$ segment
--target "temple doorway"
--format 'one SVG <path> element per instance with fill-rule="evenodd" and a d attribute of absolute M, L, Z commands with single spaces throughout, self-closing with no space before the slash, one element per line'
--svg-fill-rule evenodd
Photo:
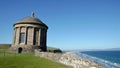
<path fill-rule="evenodd" d="M 20 46 L 18 49 L 18 53 L 22 53 L 22 48 Z"/>

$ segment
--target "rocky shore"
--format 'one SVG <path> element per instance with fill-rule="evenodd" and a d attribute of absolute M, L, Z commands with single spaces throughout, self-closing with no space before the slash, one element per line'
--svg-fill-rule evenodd
<path fill-rule="evenodd" d="M 67 52 L 60 54 L 62 53 L 57 53 L 43 52 L 38 51 L 40 50 L 35 50 L 35 56 L 37 56 L 45 58 L 58 62 L 62 63 L 66 65 L 72 66 L 74 68 L 105 68 L 101 65 L 96 63 L 89 60 L 85 58 L 79 57 L 72 52 Z"/>

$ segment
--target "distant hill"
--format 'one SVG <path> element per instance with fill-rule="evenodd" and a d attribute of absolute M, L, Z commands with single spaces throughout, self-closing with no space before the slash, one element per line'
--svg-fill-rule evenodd
<path fill-rule="evenodd" d="M 0 44 L 0 49 L 8 49 L 11 45 L 12 44 Z"/>
<path fill-rule="evenodd" d="M 109 50 L 120 50 L 120 48 L 109 48 L 111 49 L 106 49 Z"/>
<path fill-rule="evenodd" d="M 120 51 L 120 48 L 107 48 L 105 49 L 82 49 L 70 50 L 71 51 L 81 51 L 79 52 L 88 51 Z"/>
<path fill-rule="evenodd" d="M 0 46 L 5 46 L 3 45 L 7 46 L 11 46 L 11 44 L 0 44 Z"/>
<path fill-rule="evenodd" d="M 62 50 L 58 48 L 52 47 L 47 47 L 47 51 L 50 52 L 58 53 L 62 53 Z"/>

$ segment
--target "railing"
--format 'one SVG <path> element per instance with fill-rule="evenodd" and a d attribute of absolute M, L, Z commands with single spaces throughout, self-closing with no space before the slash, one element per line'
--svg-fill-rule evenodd
<path fill-rule="evenodd" d="M 0 49 L 0 57 L 5 57 L 12 56 L 16 56 L 17 54 L 18 53 L 13 53 L 9 51 L 6 49 Z"/>

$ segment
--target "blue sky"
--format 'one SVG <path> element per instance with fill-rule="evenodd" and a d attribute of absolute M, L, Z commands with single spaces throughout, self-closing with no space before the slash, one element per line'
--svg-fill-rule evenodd
<path fill-rule="evenodd" d="M 1 0 L 0 3 L 0 43 L 12 43 L 13 33 L 13 24 L 17 21 L 27 16 L 30 16 L 32 11 L 36 12 L 35 13 L 35 16 L 41 20 L 46 24 L 49 26 L 47 40 L 47 45 L 50 46 L 60 48 L 64 50 L 73 49 L 99 49 L 112 48 L 116 48 L 120 47 L 120 0 Z"/>

